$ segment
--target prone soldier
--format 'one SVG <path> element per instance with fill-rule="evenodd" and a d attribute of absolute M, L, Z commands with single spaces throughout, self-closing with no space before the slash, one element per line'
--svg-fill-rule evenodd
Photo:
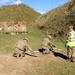
<path fill-rule="evenodd" d="M 33 55 L 33 56 L 37 57 L 38 55 L 34 53 L 36 52 L 33 52 L 29 44 L 28 45 L 28 40 L 29 39 L 25 38 L 20 40 L 15 44 L 15 48 L 13 56 L 15 57 L 16 55 L 18 59 L 20 55 L 21 57 L 21 58 L 25 56 L 26 49 L 27 50 L 29 50 Z"/>

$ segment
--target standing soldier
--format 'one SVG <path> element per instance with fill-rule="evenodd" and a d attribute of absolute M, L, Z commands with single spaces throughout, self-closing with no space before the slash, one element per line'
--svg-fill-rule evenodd
<path fill-rule="evenodd" d="M 43 54 L 49 54 L 50 52 L 49 48 L 48 47 L 48 46 L 52 47 L 51 40 L 52 36 L 51 38 L 51 35 L 46 35 L 46 36 L 42 41 L 41 45 L 43 50 Z"/>
<path fill-rule="evenodd" d="M 22 59 L 23 56 L 25 56 L 25 51 L 28 49 L 33 55 L 33 56 L 37 57 L 39 55 L 35 54 L 35 51 L 34 53 L 28 43 L 28 39 L 26 38 L 20 40 L 15 44 L 15 48 L 13 56 L 17 56 L 18 59 L 20 54 Z"/>
<path fill-rule="evenodd" d="M 75 48 L 75 31 L 73 30 L 73 26 L 69 26 L 69 31 L 67 41 L 66 48 L 67 46 L 67 55 L 70 60 L 71 58 L 71 62 L 74 62 L 73 57 L 73 53 L 75 52 L 73 52 Z"/>

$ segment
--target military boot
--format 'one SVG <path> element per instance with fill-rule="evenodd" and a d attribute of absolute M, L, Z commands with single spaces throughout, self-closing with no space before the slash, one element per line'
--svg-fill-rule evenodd
<path fill-rule="evenodd" d="M 42 55 L 43 54 L 50 54 L 50 51 L 43 51 Z"/>

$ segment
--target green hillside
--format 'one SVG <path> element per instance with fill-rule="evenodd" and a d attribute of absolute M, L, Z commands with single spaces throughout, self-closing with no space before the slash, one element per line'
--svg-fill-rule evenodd
<path fill-rule="evenodd" d="M 58 7 L 42 15 L 36 20 L 34 24 L 38 26 L 38 28 L 42 30 L 44 32 L 48 32 L 54 35 L 55 36 L 59 36 L 57 35 L 61 36 L 65 36 L 67 32 L 67 27 L 70 25 L 74 25 L 75 23 L 75 1 L 73 0 L 72 1 L 60 6 L 61 7 Z"/>
<path fill-rule="evenodd" d="M 26 21 L 24 22 L 30 23 L 35 20 L 39 15 L 40 17 L 40 13 L 36 12 L 35 10 L 31 8 L 26 5 L 22 4 L 18 4 L 20 5 L 12 5 L 4 6 L 0 7 L 0 21 L 9 21 L 7 22 L 12 21 L 16 22 L 19 21 Z"/>
<path fill-rule="evenodd" d="M 55 8 L 55 9 L 48 11 L 50 12 L 46 12 L 46 13 L 41 15 L 41 14 L 37 12 L 33 9 L 28 6 L 27 6 L 23 4 L 15 5 L 11 5 L 0 7 L 0 21 L 9 21 L 7 22 L 12 21 L 16 22 L 19 21 L 23 21 L 27 22 L 27 26 L 28 24 L 30 28 L 31 27 L 32 29 L 36 27 L 37 25 L 38 27 L 38 28 L 44 32 L 45 34 L 45 32 L 49 32 L 51 34 L 55 36 L 59 36 L 58 35 L 62 37 L 66 35 L 67 31 L 67 27 L 70 25 L 74 25 L 75 23 L 75 1 L 73 0 L 72 1 L 60 6 L 60 7 Z"/>
<path fill-rule="evenodd" d="M 55 49 L 53 53 L 53 51 L 50 51 L 50 54 L 43 55 L 42 53 L 37 50 L 40 50 L 41 48 L 41 43 L 44 36 L 46 35 L 42 34 L 43 31 L 44 33 L 48 31 L 50 33 L 57 36 L 57 35 L 61 35 L 62 32 L 64 34 L 61 37 L 63 36 L 65 35 L 67 31 L 67 27 L 72 24 L 73 26 L 75 23 L 75 7 L 73 3 L 75 3 L 70 2 L 68 3 L 50 11 L 45 14 L 41 15 L 29 7 L 23 4 L 17 5 L 8 6 L 4 6 L 0 8 L 0 21 L 26 21 L 27 23 L 27 32 L 29 33 L 23 34 L 18 34 L 14 35 L 8 34 L 0 34 L 0 75 L 75 75 L 75 62 L 71 62 L 69 61 L 71 60 L 67 60 L 67 52 L 65 47 L 60 38 L 60 37 L 57 37 L 52 38 L 51 42 L 55 45 L 58 50 Z M 25 54 L 25 58 L 24 56 L 22 59 L 16 59 L 16 57 L 13 57 L 14 50 L 15 46 L 15 43 L 19 40 L 25 38 L 25 37 L 28 38 L 28 42 L 33 51 L 35 51 L 36 54 L 38 54 L 38 57 L 33 57 L 31 52 L 28 52 L 28 50 Z M 75 61 L 75 59 L 73 60 Z M 74 56 L 75 58 L 75 55 Z"/>

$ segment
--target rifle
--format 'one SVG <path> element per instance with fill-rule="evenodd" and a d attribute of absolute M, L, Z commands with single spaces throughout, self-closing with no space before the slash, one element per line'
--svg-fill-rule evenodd
<path fill-rule="evenodd" d="M 57 47 L 56 46 L 52 44 L 51 46 L 50 44 L 50 51 L 53 51 L 53 48 Z"/>

